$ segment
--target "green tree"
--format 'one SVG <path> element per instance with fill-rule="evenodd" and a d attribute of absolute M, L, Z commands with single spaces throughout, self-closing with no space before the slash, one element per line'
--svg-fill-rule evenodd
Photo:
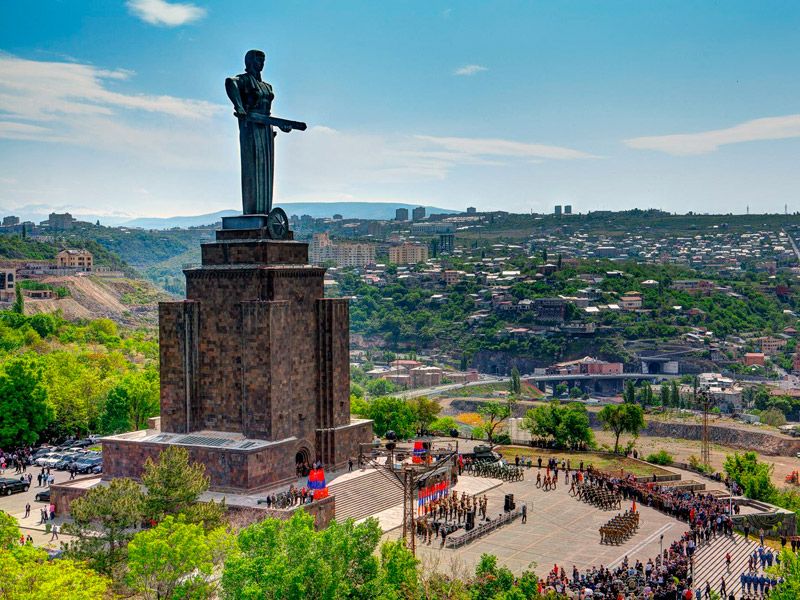
<path fill-rule="evenodd" d="M 666 408 L 670 406 L 670 388 L 668 382 L 662 382 L 660 389 L 660 402 L 662 407 Z"/>
<path fill-rule="evenodd" d="M 604 429 L 612 431 L 615 435 L 615 441 L 614 452 L 617 453 L 619 446 L 619 439 L 622 433 L 628 433 L 636 437 L 639 432 L 645 425 L 644 412 L 641 406 L 627 402 L 619 405 L 605 405 L 598 414 L 599 419 L 603 425 Z"/>
<path fill-rule="evenodd" d="M 159 386 L 158 373 L 154 368 L 142 371 L 134 371 L 125 375 L 108 393 L 106 409 L 102 422 L 103 430 L 107 433 L 116 433 L 147 428 L 147 422 L 150 417 L 158 415 L 159 411 Z"/>
<path fill-rule="evenodd" d="M 512 368 L 510 381 L 509 384 L 509 390 L 511 394 L 517 395 L 521 394 L 522 389 L 520 375 L 519 371 L 516 366 Z"/>
<path fill-rule="evenodd" d="M 623 399 L 625 403 L 635 403 L 636 399 L 636 392 L 633 380 L 629 380 L 626 381 L 623 393 Z"/>
<path fill-rule="evenodd" d="M 786 424 L 786 418 L 784 413 L 777 408 L 772 407 L 761 413 L 760 417 L 760 421 L 765 424 L 775 427 L 779 427 Z"/>
<path fill-rule="evenodd" d="M 670 405 L 675 408 L 680 408 L 682 403 L 681 402 L 681 398 L 678 383 L 673 379 L 670 383 Z"/>
<path fill-rule="evenodd" d="M 458 424 L 454 417 L 448 416 L 442 416 L 444 417 L 439 417 L 432 422 L 429 427 L 430 431 L 435 432 L 441 432 L 447 436 L 452 429 L 458 430 L 459 428 Z"/>
<path fill-rule="evenodd" d="M 401 540 L 385 542 L 380 549 L 380 555 L 381 573 L 383 582 L 376 587 L 394 591 L 393 597 L 414 599 L 418 597 L 420 583 L 418 570 L 419 562 Z"/>
<path fill-rule="evenodd" d="M 492 443 L 494 436 L 501 424 L 511 416 L 511 408 L 509 404 L 492 401 L 484 403 L 478 411 L 483 419 L 483 426 L 489 442 Z"/>
<path fill-rule="evenodd" d="M 176 519 L 170 515 L 155 527 L 138 533 L 128 544 L 128 569 L 127 580 L 130 586 L 148 600 L 179 598 L 210 598 L 214 590 L 209 580 L 213 572 L 215 557 L 218 561 L 222 556 L 214 552 L 214 545 L 220 538 L 216 535 L 207 535 L 202 526 L 186 522 L 182 515 Z"/>
<path fill-rule="evenodd" d="M 523 420 L 523 428 L 530 431 L 532 435 L 544 438 L 552 438 L 556 446 L 561 448 L 573 446 L 584 443 L 590 446 L 593 442 L 593 436 L 590 426 L 588 413 L 585 406 L 580 403 L 573 403 L 563 406 L 557 401 L 553 401 L 548 404 L 528 410 Z"/>
<path fill-rule="evenodd" d="M 82 563 L 66 558 L 51 560 L 45 551 L 27 544 L 8 550 L 0 549 L 0 596 L 5 600 L 33 600 L 43 598 L 67 598 L 71 600 L 99 600 L 106 598 L 110 585 L 109 580 L 88 568 Z"/>
<path fill-rule="evenodd" d="M 176 446 L 168 446 L 159 456 L 158 461 L 154 461 L 149 458 L 145 461 L 142 481 L 147 488 L 147 494 L 144 500 L 144 511 L 146 517 L 158 522 L 170 515 L 183 514 L 189 523 L 203 523 L 207 529 L 214 529 L 221 523 L 224 512 L 224 505 L 216 502 L 198 502 L 199 496 L 208 489 L 210 479 L 206 474 L 204 465 L 200 463 L 190 463 L 188 449 Z"/>
<path fill-rule="evenodd" d="M 87 560 L 91 567 L 103 574 L 119 577 L 119 572 L 124 563 L 127 545 L 143 518 L 144 495 L 138 483 L 126 478 L 111 479 L 109 485 L 98 485 L 88 490 L 86 494 L 70 503 L 71 522 L 65 523 L 63 529 L 65 533 L 75 537 L 74 541 L 66 542 L 67 556 L 77 559 Z"/>
<path fill-rule="evenodd" d="M 782 580 L 778 585 L 770 590 L 769 596 L 770 600 L 795 600 L 800 597 L 800 555 L 792 552 L 788 549 L 784 549 L 780 554 L 780 560 L 775 567 L 768 569 L 773 575 Z"/>
<path fill-rule="evenodd" d="M 436 418 L 441 411 L 441 405 L 434 400 L 429 399 L 425 396 L 409 399 L 408 403 L 414 412 L 416 419 L 416 426 L 419 431 L 427 431 L 430 425 Z"/>
<path fill-rule="evenodd" d="M 723 467 L 730 479 L 742 487 L 746 496 L 751 499 L 769 502 L 774 501 L 777 491 L 771 480 L 773 465 L 759 461 L 756 452 L 749 451 L 742 454 L 737 452 L 726 457 Z"/>
<path fill-rule="evenodd" d="M 562 397 L 568 393 L 568 385 L 563 382 L 558 384 L 554 388 L 554 396 L 558 397 Z"/>
<path fill-rule="evenodd" d="M 583 392 L 580 387 L 576 386 L 574 386 L 574 387 L 570 389 L 569 394 L 570 398 L 573 399 L 577 399 L 582 397 L 583 396 Z"/>
<path fill-rule="evenodd" d="M 42 382 L 42 369 L 37 359 L 29 355 L 10 357 L 3 365 L 3 371 L 0 375 L 0 447 L 11 448 L 21 445 L 33 445 L 53 419 L 53 410 L 47 400 L 47 394 Z"/>
<path fill-rule="evenodd" d="M 24 315 L 24 298 L 21 287 L 17 284 L 15 287 L 15 301 L 12 306 L 12 312 L 20 315 Z"/>
<path fill-rule="evenodd" d="M 373 428 L 376 435 L 383 436 L 389 431 L 394 431 L 401 438 L 408 438 L 414 435 L 417 416 L 411 406 L 401 398 L 393 397 L 378 397 L 370 401 L 367 416 L 374 421 Z"/>
<path fill-rule="evenodd" d="M 17 520 L 9 514 L 3 511 L 0 511 L 0 549 L 10 549 L 17 545 L 20 537 L 20 532 Z"/>
<path fill-rule="evenodd" d="M 376 379 L 368 382 L 366 385 L 366 390 L 371 397 L 386 396 L 396 391 L 398 387 L 386 379 Z"/>
<path fill-rule="evenodd" d="M 381 536 L 381 530 L 376 520 L 370 519 L 357 525 L 351 519 L 343 523 L 334 522 L 326 529 L 318 532 L 314 527 L 314 517 L 302 511 L 296 511 L 288 521 L 268 519 L 250 526 L 240 532 L 238 539 L 238 550 L 226 559 L 222 577 L 222 597 L 228 600 L 303 600 L 310 598 L 400 598 L 399 592 L 390 588 L 392 582 L 404 587 L 409 581 L 409 560 L 396 549 L 391 549 L 379 559 L 375 552 Z M 387 562 L 392 563 L 391 574 L 382 570 Z"/>
<path fill-rule="evenodd" d="M 639 388 L 637 395 L 638 401 L 644 408 L 653 404 L 654 396 L 651 385 L 648 381 L 644 381 Z"/>

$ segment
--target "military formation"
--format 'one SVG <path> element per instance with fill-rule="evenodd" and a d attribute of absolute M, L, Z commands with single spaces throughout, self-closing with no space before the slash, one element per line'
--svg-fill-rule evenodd
<path fill-rule="evenodd" d="M 416 532 L 423 542 L 429 544 L 437 538 L 441 538 L 441 546 L 444 546 L 447 535 L 460 528 L 462 524 L 466 524 L 469 514 L 473 514 L 473 521 L 479 517 L 486 520 L 487 516 L 488 501 L 487 496 L 468 495 L 464 492 L 459 495 L 456 491 L 452 491 L 449 495 L 426 504 L 420 508 L 421 516 L 416 522 Z"/>
<path fill-rule="evenodd" d="M 524 471 L 523 467 L 509 465 L 501 462 L 475 461 L 465 465 L 465 470 L 468 475 L 479 477 L 484 477 L 500 479 L 507 482 L 515 482 L 524 480 Z"/>
<path fill-rule="evenodd" d="M 574 486 L 575 496 L 580 500 L 594 505 L 603 510 L 617 510 L 621 508 L 621 497 L 620 493 L 612 489 L 605 487 L 602 483 L 598 484 L 594 484 L 586 481 L 578 485 Z"/>
<path fill-rule="evenodd" d="M 599 528 L 600 538 L 601 544 L 608 544 L 619 545 L 629 538 L 638 530 L 639 524 L 639 512 L 626 510 L 624 513 L 619 514 L 614 517 L 604 525 Z"/>

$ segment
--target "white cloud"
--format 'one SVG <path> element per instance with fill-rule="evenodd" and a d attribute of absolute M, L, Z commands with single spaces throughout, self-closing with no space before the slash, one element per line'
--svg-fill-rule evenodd
<path fill-rule="evenodd" d="M 563 147 L 499 139 L 425 136 L 421 135 L 416 138 L 444 148 L 458 156 L 476 158 L 486 156 L 510 157 L 535 159 L 539 158 L 560 160 L 573 159 L 596 158 L 592 155 L 579 150 Z"/>
<path fill-rule="evenodd" d="M 453 74 L 457 76 L 471 76 L 483 71 L 487 71 L 489 69 L 485 66 L 474 64 L 470 64 L 461 67 L 455 70 Z"/>
<path fill-rule="evenodd" d="M 625 144 L 631 148 L 647 150 L 655 150 L 678 156 L 706 154 L 718 150 L 720 146 L 753 141 L 773 140 L 800 137 L 800 114 L 755 119 L 727 128 L 695 133 L 641 137 L 624 140 Z"/>
<path fill-rule="evenodd" d="M 120 69 L 108 70 L 85 64 L 27 60 L 0 54 L 0 138 L 47 142 L 62 142 L 117 153 L 132 154 L 150 162 L 157 161 L 176 166 L 193 164 L 209 166 L 211 158 L 220 156 L 212 148 L 210 128 L 224 112 L 223 107 L 204 101 L 169 96 L 119 92 L 111 88 L 133 77 L 132 72 Z"/>
<path fill-rule="evenodd" d="M 132 13 L 147 23 L 172 27 L 184 25 L 198 20 L 204 17 L 207 13 L 206 9 L 190 3 L 171 3 L 164 0 L 128 0 L 127 5 Z"/>

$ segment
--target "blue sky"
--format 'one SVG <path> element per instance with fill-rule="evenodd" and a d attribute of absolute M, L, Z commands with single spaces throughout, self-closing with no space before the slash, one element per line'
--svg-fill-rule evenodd
<path fill-rule="evenodd" d="M 579 1 L 563 2 L 422 2 L 332 1 L 320 2 L 111 0 L 6 3 L 0 9 L 0 207 L 6 212 L 61 210 L 112 217 L 193 214 L 240 206 L 236 127 L 223 87 L 224 76 L 241 72 L 243 52 L 255 46 L 268 54 L 264 77 L 276 87 L 275 115 L 308 121 L 310 130 L 277 139 L 277 194 L 279 202 L 349 200 L 399 201 L 460 208 L 550 211 L 554 204 L 571 203 L 576 211 L 653 207 L 680 212 L 775 212 L 800 209 L 800 2 Z"/>

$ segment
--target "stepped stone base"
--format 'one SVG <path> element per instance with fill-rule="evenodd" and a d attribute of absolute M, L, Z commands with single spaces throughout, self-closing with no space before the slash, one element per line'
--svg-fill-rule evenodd
<path fill-rule="evenodd" d="M 190 434 L 163 433 L 157 430 L 144 430 L 102 438 L 104 462 L 103 478 L 109 480 L 118 477 L 140 478 L 147 458 L 156 460 L 161 452 L 171 445 L 185 447 L 189 453 L 190 461 L 204 464 L 210 479 L 210 490 L 219 492 L 250 493 L 263 491 L 296 481 L 295 459 L 298 452 L 315 445 L 312 441 L 293 437 L 273 442 L 247 438 L 236 434 L 203 431 Z M 349 425 L 317 431 L 317 448 L 321 447 L 320 440 L 325 439 L 331 446 L 333 459 L 329 464 L 339 468 L 347 464 L 348 458 L 357 456 L 360 443 L 371 436 L 372 421 L 354 419 Z"/>

